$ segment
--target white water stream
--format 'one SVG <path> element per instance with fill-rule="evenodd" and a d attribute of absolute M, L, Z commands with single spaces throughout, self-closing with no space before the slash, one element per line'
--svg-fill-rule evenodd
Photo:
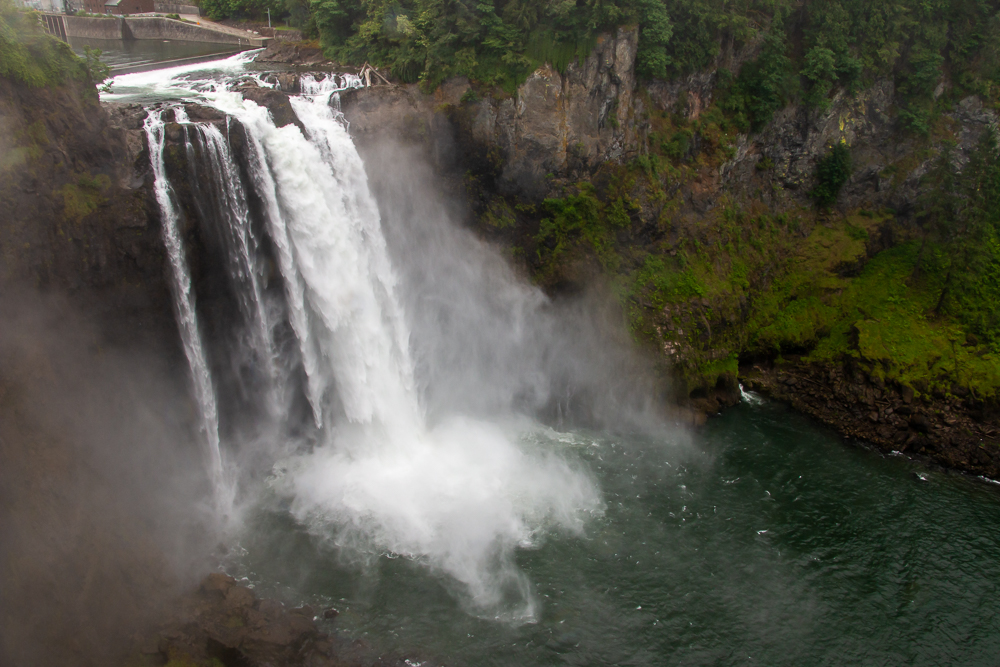
<path fill-rule="evenodd" d="M 216 501 L 222 511 L 232 504 L 232 495 L 224 474 L 219 435 L 218 411 L 213 383 L 206 359 L 197 320 L 194 294 L 183 244 L 178 227 L 179 213 L 167 176 L 164 162 L 165 124 L 160 111 L 151 110 L 144 123 L 148 140 L 151 164 L 154 175 L 154 190 L 161 213 L 162 233 L 170 264 L 176 314 L 184 350 L 190 367 L 195 396 L 200 409 L 203 433 L 206 440 L 209 475 L 216 493 Z"/>

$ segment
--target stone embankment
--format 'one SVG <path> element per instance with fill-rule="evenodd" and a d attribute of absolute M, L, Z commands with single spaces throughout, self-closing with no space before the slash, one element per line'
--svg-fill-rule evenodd
<path fill-rule="evenodd" d="M 761 364 L 741 369 L 740 378 L 747 388 L 784 402 L 834 428 L 844 435 L 865 440 L 885 452 L 895 451 L 928 459 L 942 466 L 993 479 L 1000 479 L 1000 452 L 994 443 L 1000 430 L 1000 420 L 990 405 L 969 394 L 968 390 L 956 385 L 951 394 L 920 394 L 910 387 L 893 385 L 871 377 L 848 364 L 841 366 L 800 363 L 793 361 L 781 365 Z"/>

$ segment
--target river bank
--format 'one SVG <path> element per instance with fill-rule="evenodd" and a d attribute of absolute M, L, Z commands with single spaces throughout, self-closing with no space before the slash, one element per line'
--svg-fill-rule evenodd
<path fill-rule="evenodd" d="M 747 388 L 788 404 L 796 410 L 834 428 L 844 436 L 865 440 L 886 453 L 896 451 L 921 457 L 943 467 L 991 479 L 1000 479 L 1000 452 L 995 445 L 1000 423 L 992 406 L 969 395 L 917 395 L 912 388 L 890 384 L 872 378 L 852 364 L 838 365 L 812 364 L 791 358 L 778 363 L 764 363 L 741 368 L 740 379 Z"/>

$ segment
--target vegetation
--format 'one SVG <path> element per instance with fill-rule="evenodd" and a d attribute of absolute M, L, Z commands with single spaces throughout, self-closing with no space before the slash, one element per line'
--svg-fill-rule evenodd
<path fill-rule="evenodd" d="M 599 0 L 228 0 L 201 0 L 202 9 L 212 18 L 239 17 L 262 18 L 269 9 L 273 19 L 285 18 L 311 37 L 318 37 L 328 56 L 346 64 L 371 63 L 391 70 L 397 78 L 432 88 L 449 76 L 464 75 L 483 87 L 498 86 L 510 92 L 533 70 L 546 61 L 560 70 L 592 49 L 599 33 L 620 26 L 639 26 L 638 74 L 647 78 L 670 78 L 713 66 L 717 59 L 748 43 L 762 43 L 759 58 L 743 67 L 734 81 L 723 76 L 720 84 L 728 93 L 727 111 L 735 115 L 744 128 L 758 129 L 784 104 L 795 98 L 823 110 L 836 90 L 852 90 L 879 77 L 893 77 L 900 95 L 899 119 L 906 129 L 927 135 L 935 116 L 939 82 L 945 72 L 960 91 L 995 96 L 1000 78 L 1000 5 L 996 0 L 829 0 L 807 4 L 786 0 Z"/>
<path fill-rule="evenodd" d="M 828 207 L 834 204 L 841 189 L 850 177 L 852 169 L 850 150 L 846 144 L 840 143 L 830 149 L 826 155 L 819 160 L 816 169 L 816 184 L 809 194 L 820 208 Z"/>
<path fill-rule="evenodd" d="M 751 124 L 747 91 L 771 81 L 782 96 L 790 89 L 787 79 L 767 74 L 781 69 L 764 64 L 728 82 L 726 92 L 695 118 L 672 112 L 649 117 L 648 153 L 625 165 L 603 165 L 593 183 L 550 181 L 562 194 L 531 210 L 498 197 L 489 200 L 483 219 L 492 234 L 515 241 L 512 256 L 524 258 L 537 284 L 558 290 L 588 265 L 613 283 L 634 338 L 659 350 L 690 390 L 714 386 L 719 373 L 731 374 L 740 359 L 797 355 L 809 361 L 836 364 L 849 360 L 874 376 L 929 392 L 970 391 L 976 397 L 1000 400 L 1000 270 L 1000 150 L 996 136 L 988 131 L 960 167 L 947 139 L 936 157 L 918 139 L 912 168 L 930 158 L 932 167 L 924 174 L 915 220 L 902 224 L 891 211 L 822 211 L 833 204 L 852 170 L 850 146 L 835 143 L 816 166 L 815 185 L 809 193 L 820 209 L 793 208 L 780 212 L 757 199 L 725 200 L 691 223 L 688 199 L 698 183 L 732 157 L 738 134 Z M 764 44 L 761 55 L 779 63 L 790 57 L 784 50 Z M 766 179 L 773 164 L 763 159 L 757 166 L 758 178 Z"/>
<path fill-rule="evenodd" d="M 90 74 L 87 63 L 76 56 L 68 45 L 45 34 L 40 25 L 38 14 L 17 9 L 11 0 L 0 0 L 0 76 L 33 87 L 38 87 L 63 84 L 68 79 L 85 80 Z"/>

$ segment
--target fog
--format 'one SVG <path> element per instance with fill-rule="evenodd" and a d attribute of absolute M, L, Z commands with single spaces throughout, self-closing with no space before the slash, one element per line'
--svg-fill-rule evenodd
<path fill-rule="evenodd" d="M 419 148 L 398 143 L 390 138 L 364 147 L 365 167 L 378 203 L 394 266 L 400 277 L 400 294 L 406 310 L 424 403 L 431 417 L 456 411 L 479 415 L 527 414 L 557 425 L 584 425 L 613 430 L 658 430 L 663 428 L 664 383 L 653 374 L 653 360 L 637 349 L 628 335 L 624 315 L 609 287 L 597 281 L 581 294 L 554 301 L 517 272 L 497 247 L 479 239 L 464 223 L 461 203 L 447 199 L 440 179 Z"/>
<path fill-rule="evenodd" d="M 215 527 L 200 448 L 192 436 L 193 413 L 187 394 L 186 368 L 170 368 L 161 351 L 110 349 L 99 329 L 65 299 L 0 284 L 0 505 L 0 665 L 104 665 L 117 663 L 130 647 L 133 633 L 157 619 L 175 594 L 190 587 L 205 569 Z"/>

